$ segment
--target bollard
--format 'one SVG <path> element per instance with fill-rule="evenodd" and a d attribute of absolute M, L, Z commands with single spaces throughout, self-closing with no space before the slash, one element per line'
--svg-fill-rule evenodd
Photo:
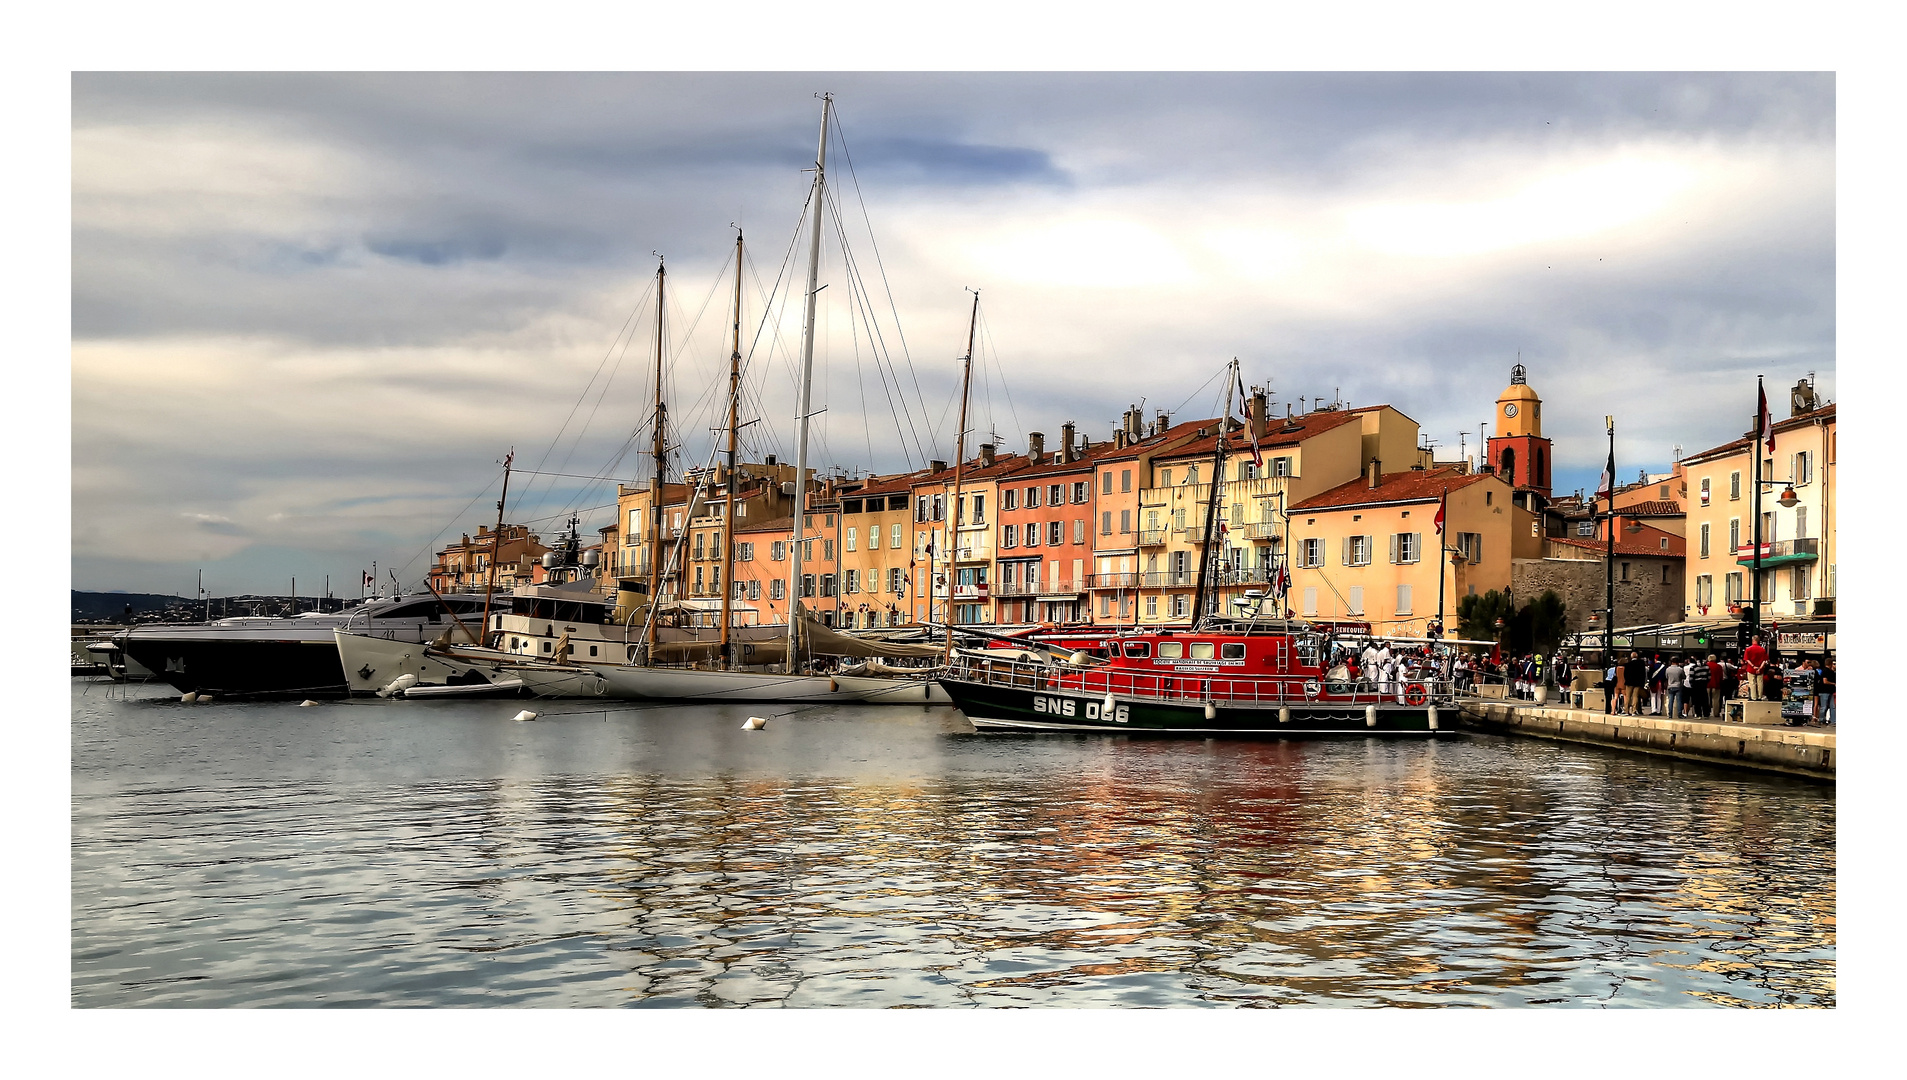
<path fill-rule="evenodd" d="M 1366 719 L 1367 727 L 1375 727 L 1377 722 L 1377 707 L 1374 704 L 1366 706 Z"/>

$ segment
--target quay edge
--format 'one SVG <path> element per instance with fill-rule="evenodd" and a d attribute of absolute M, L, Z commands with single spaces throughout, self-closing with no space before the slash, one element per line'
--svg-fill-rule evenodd
<path fill-rule="evenodd" d="M 1836 738 L 1833 732 L 1735 723 L 1610 714 L 1566 707 L 1469 700 L 1459 707 L 1459 723 L 1473 730 L 1591 744 L 1718 764 L 1803 776 L 1833 782 L 1836 774 Z"/>

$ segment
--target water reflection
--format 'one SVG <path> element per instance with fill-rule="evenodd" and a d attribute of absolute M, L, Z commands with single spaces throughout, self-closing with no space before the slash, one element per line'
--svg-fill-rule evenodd
<path fill-rule="evenodd" d="M 452 709 L 334 707 L 302 718 L 268 705 L 189 712 L 159 704 L 75 702 L 74 1000 L 77 1005 L 1279 1005 L 1833 1005 L 1834 807 L 1832 788 L 1576 747 L 1477 736 L 1439 743 L 1126 741 L 1100 737 L 975 737 L 944 710 L 807 711 L 750 736 L 723 710 L 580 711 L 513 728 L 469 702 Z"/>

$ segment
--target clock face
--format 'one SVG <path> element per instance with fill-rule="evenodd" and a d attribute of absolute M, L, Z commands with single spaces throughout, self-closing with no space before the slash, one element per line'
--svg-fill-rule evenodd
<path fill-rule="evenodd" d="M 1509 403 L 1504 406 L 1504 413 L 1506 417 L 1515 417 L 1518 412 L 1518 406 L 1514 403 Z"/>

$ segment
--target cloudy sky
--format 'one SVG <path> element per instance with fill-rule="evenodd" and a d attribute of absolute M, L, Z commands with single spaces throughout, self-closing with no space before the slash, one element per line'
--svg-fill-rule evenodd
<path fill-rule="evenodd" d="M 613 487 L 575 477 L 647 475 L 627 441 L 649 423 L 656 255 L 669 265 L 667 393 L 683 462 L 707 458 L 725 341 L 733 221 L 745 231 L 752 448 L 790 456 L 803 214 L 823 89 L 835 92 L 840 126 L 831 159 L 813 465 L 888 472 L 949 455 L 971 293 L 983 295 L 974 428 L 1015 448 L 1070 419 L 1099 440 L 1127 405 L 1211 416 L 1228 359 L 1294 409 L 1318 396 L 1398 406 L 1449 456 L 1484 423 L 1519 353 L 1544 401 L 1562 489 L 1592 486 L 1602 462 L 1602 415 L 1614 413 L 1624 477 L 1734 437 L 1746 426 L 1758 372 L 1776 393 L 1809 372 L 1835 398 L 1835 80 L 1829 75 L 153 75 L 77 75 L 72 84 L 72 570 L 74 587 L 190 593 L 199 567 L 216 593 L 331 587 L 347 596 L 374 559 L 414 585 L 441 540 L 491 520 L 503 453 L 533 472 L 512 481 L 511 514 L 551 535 L 570 510 L 590 529 L 610 523 Z"/>

